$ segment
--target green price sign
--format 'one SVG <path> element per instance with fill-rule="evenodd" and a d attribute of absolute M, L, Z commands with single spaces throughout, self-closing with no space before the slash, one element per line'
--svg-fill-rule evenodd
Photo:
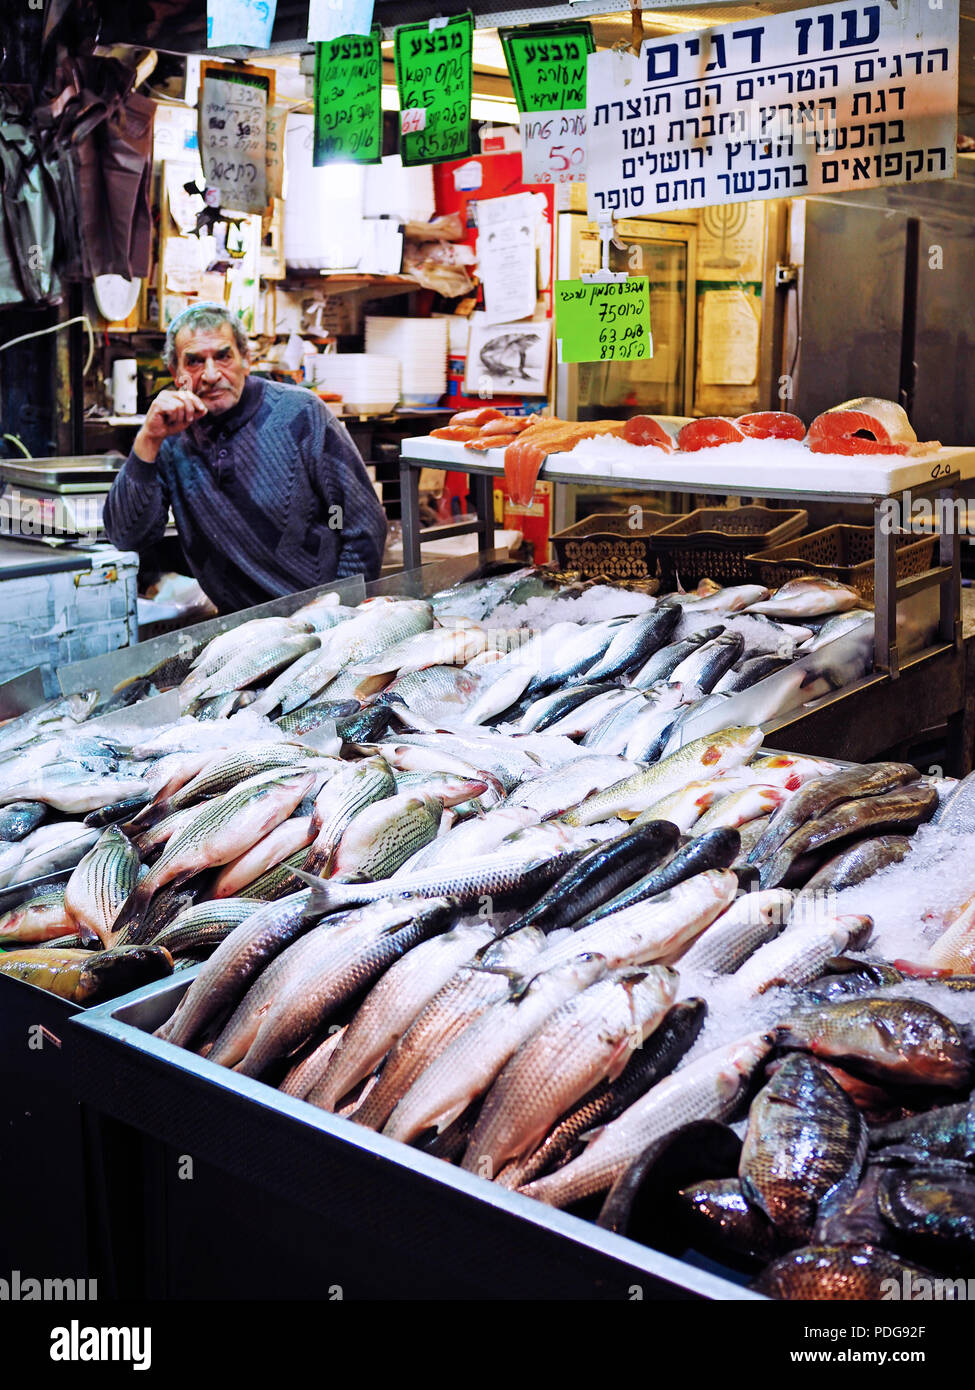
<path fill-rule="evenodd" d="M 648 359 L 654 355 L 650 327 L 649 280 L 645 277 L 634 277 L 620 282 L 557 281 L 555 287 L 555 330 L 559 362 L 566 363 L 612 360 L 636 361 Z"/>
<path fill-rule="evenodd" d="M 473 15 L 467 12 L 448 21 L 410 24 L 398 28 L 395 33 L 395 68 L 401 108 L 401 132 L 400 151 L 403 164 L 407 166 L 442 162 L 466 156 L 471 152 L 471 119 Z"/>
<path fill-rule="evenodd" d="M 368 35 L 349 35 L 316 45 L 314 146 L 313 163 L 318 166 L 333 162 L 379 163 L 382 153 L 382 110 L 381 97 L 382 75 L 381 30 L 377 24 Z"/>
<path fill-rule="evenodd" d="M 587 57 L 595 48 L 591 26 L 583 21 L 560 25 L 546 25 L 501 29 L 500 34 L 519 110 L 523 114 L 553 111 L 585 109 L 587 89 Z"/>

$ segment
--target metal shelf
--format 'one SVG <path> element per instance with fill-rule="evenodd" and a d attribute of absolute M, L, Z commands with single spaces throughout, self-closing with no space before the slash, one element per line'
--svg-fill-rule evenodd
<path fill-rule="evenodd" d="M 962 476 L 956 471 L 935 480 L 914 483 L 907 489 L 890 492 L 832 492 L 820 489 L 756 485 L 752 483 L 680 480 L 669 477 L 628 477 L 561 468 L 555 463 L 543 465 L 539 477 L 552 483 L 585 484 L 590 487 L 645 492 L 667 491 L 692 495 L 704 492 L 719 496 L 751 496 L 799 502 L 827 502 L 871 505 L 874 509 L 875 556 L 874 560 L 875 596 L 874 669 L 896 680 L 902 661 L 896 638 L 897 603 L 927 589 L 939 590 L 938 641 L 956 648 L 960 647 L 960 547 L 957 532 L 940 535 L 938 565 L 925 574 L 898 582 L 896 576 L 896 549 L 886 523 L 885 503 L 937 497 L 943 516 L 956 500 Z M 479 549 L 488 550 L 493 543 L 493 478 L 503 476 L 503 450 L 498 449 L 498 461 L 457 448 L 448 459 L 425 445 L 440 443 L 419 438 L 403 441 L 400 468 L 404 567 L 415 568 L 421 564 L 421 545 L 435 538 L 436 527 L 424 532 L 419 525 L 419 471 L 426 466 L 467 473 L 472 479 L 472 504 L 478 519 L 455 529 L 452 534 L 479 534 Z"/>

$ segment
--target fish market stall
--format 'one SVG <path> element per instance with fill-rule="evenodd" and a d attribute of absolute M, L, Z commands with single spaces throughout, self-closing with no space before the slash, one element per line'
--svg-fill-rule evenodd
<path fill-rule="evenodd" d="M 85 1171 L 97 1184 L 111 1141 L 148 1149 L 95 1202 L 100 1246 L 90 1258 L 122 1287 L 172 1295 L 254 1291 L 323 1291 L 348 1280 L 351 1292 L 595 1295 L 734 1297 L 779 1292 L 780 1259 L 821 1240 L 820 1210 L 778 1212 L 746 1113 L 798 1088 L 813 1112 L 839 1115 L 822 1172 L 785 1175 L 786 1194 L 813 1182 L 824 1199 L 844 1176 L 863 1176 L 862 1126 L 960 1103 L 972 1086 L 964 986 L 971 969 L 971 869 L 964 869 L 972 785 L 930 780 L 906 763 L 841 766 L 820 757 L 776 751 L 758 716 L 864 668 L 873 627 L 855 589 L 818 579 L 660 595 L 505 568 L 437 589 L 428 570 L 387 582 L 356 605 L 326 591 L 258 619 L 244 613 L 142 669 L 39 707 L 0 727 L 0 806 L 6 839 L 0 982 L 20 1001 L 37 983 L 81 1004 L 105 981 L 108 995 L 71 1021 L 69 1083 L 86 1112 Z M 847 991 L 867 1010 L 843 1028 L 869 1033 L 879 1007 L 893 1038 L 914 1029 L 909 1074 L 846 1043 L 826 1059 L 804 1013 Z M 686 1234 L 686 1191 L 708 1219 L 726 1198 L 766 1232 L 760 1260 Z M 885 874 L 923 880 L 930 917 L 901 889 L 877 897 L 872 882 Z M 145 1247 L 118 1235 L 142 1187 L 150 1194 Z M 637 1211 L 666 1179 L 668 1222 L 648 1230 Z"/>

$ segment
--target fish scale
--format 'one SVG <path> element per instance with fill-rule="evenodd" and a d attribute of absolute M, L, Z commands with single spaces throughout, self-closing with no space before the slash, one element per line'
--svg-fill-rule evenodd
<path fill-rule="evenodd" d="M 419 796 L 406 792 L 386 798 L 362 811 L 349 823 L 334 854 L 333 871 L 339 874 L 354 874 L 375 880 L 388 878 L 409 858 L 436 837 L 443 811 L 443 801 L 431 795 Z"/>
<path fill-rule="evenodd" d="M 460 968 L 421 1010 L 389 1054 L 378 1082 L 350 1117 L 364 1127 L 381 1129 L 395 1106 L 416 1079 L 476 1017 L 508 992 L 509 982 L 505 975 L 465 966 Z M 534 928 L 527 928 L 483 949 L 478 955 L 481 965 L 518 969 L 526 968 L 544 944 L 544 934 Z"/>
<path fill-rule="evenodd" d="M 208 867 L 214 867 L 236 858 L 293 811 L 315 779 L 315 773 L 295 771 L 252 785 L 243 784 L 204 804 L 196 817 L 172 836 L 161 856 L 133 890 L 117 921 L 117 929 L 129 928 L 142 914 L 153 893 L 174 879 Z"/>
<path fill-rule="evenodd" d="M 807 1056 L 796 1054 L 790 1055 L 752 1103 L 739 1166 L 743 1190 L 784 1236 L 801 1240 L 810 1236 L 820 1203 L 843 1179 L 858 1178 L 867 1149 L 867 1133 L 854 1104 L 823 1067 Z"/>
<path fill-rule="evenodd" d="M 731 728 L 691 741 L 652 767 L 620 780 L 597 794 L 575 799 L 579 802 L 562 817 L 569 825 L 587 825 L 617 814 L 634 816 L 672 792 L 680 789 L 697 774 L 705 773 L 712 777 L 745 763 L 761 744 L 763 737 L 761 728 L 744 726 Z"/>
<path fill-rule="evenodd" d="M 416 946 L 393 964 L 363 1002 L 346 1031 L 341 1044 L 332 1055 L 327 1069 L 308 1097 L 314 1104 L 332 1111 L 345 1095 L 381 1061 L 426 1005 L 458 970 L 494 938 L 490 925 L 484 924 L 459 928 Z"/>
<path fill-rule="evenodd" d="M 537 960 L 530 965 L 532 975 L 527 984 L 520 982 L 514 993 L 498 1001 L 462 1032 L 448 1048 L 427 1067 L 395 1107 L 382 1133 L 407 1143 L 432 1126 L 440 1133 L 479 1095 L 486 1090 L 515 1051 L 563 1002 L 587 987 L 607 971 L 605 959 L 581 951 L 571 959 L 536 975 Z"/>
<path fill-rule="evenodd" d="M 308 1041 L 344 1001 L 355 996 L 407 950 L 435 932 L 443 930 L 457 906 L 446 898 L 427 902 L 421 911 L 402 906 L 372 905 L 360 914 L 354 913 L 339 928 L 318 927 L 324 952 L 309 952 L 309 968 L 304 970 L 276 997 L 262 1018 L 245 1056 L 237 1063 L 236 1070 L 244 1076 L 259 1076 L 274 1062 Z"/>
<path fill-rule="evenodd" d="M 712 1051 L 692 1061 L 655 1086 L 608 1125 L 593 1135 L 580 1155 L 556 1171 L 521 1188 L 525 1194 L 562 1208 L 588 1195 L 606 1190 L 651 1143 L 689 1122 L 700 1119 L 726 1120 L 733 1114 L 750 1079 L 770 1051 L 770 1044 L 764 1034 L 755 1033 Z"/>
<path fill-rule="evenodd" d="M 200 686 L 189 691 L 193 697 L 203 699 L 221 695 L 232 689 L 240 689 L 253 684 L 279 670 L 318 646 L 320 641 L 314 633 L 277 638 L 249 646 L 203 681 Z"/>
<path fill-rule="evenodd" d="M 701 1031 L 708 1007 L 702 998 L 691 998 L 674 1005 L 656 1029 L 632 1055 L 618 1078 L 601 1082 L 558 1120 L 538 1148 L 521 1163 L 511 1164 L 498 1175 L 498 1184 L 512 1190 L 524 1186 L 534 1178 L 555 1169 L 561 1159 L 572 1152 L 582 1134 L 614 1119 L 658 1082 L 666 1077 L 689 1050 Z"/>
<path fill-rule="evenodd" d="M 320 825 L 316 837 L 301 865 L 310 874 L 330 869 L 332 858 L 346 829 L 357 815 L 375 802 L 395 795 L 395 780 L 386 759 L 376 757 L 351 766 L 330 781 L 316 799 L 314 816 Z"/>
<path fill-rule="evenodd" d="M 675 999 L 679 976 L 668 967 L 649 967 L 643 971 L 621 971 L 596 982 L 556 1009 L 506 1063 L 486 1096 L 461 1164 L 464 1169 L 493 1177 L 507 1161 L 523 1157 L 539 1144 L 556 1119 L 606 1076 L 613 1078 L 622 1071 L 630 1055 L 657 1027 Z"/>
<path fill-rule="evenodd" d="M 113 925 L 136 883 L 140 865 L 136 850 L 119 830 L 111 826 L 99 838 L 96 844 L 80 862 L 68 882 L 64 894 L 65 911 L 69 921 L 84 935 L 96 935 L 104 946 L 108 946 Z"/>
<path fill-rule="evenodd" d="M 205 948 L 216 947 L 237 926 L 261 908 L 260 903 L 239 898 L 226 898 L 217 900 L 191 904 L 151 938 L 150 944 L 165 946 L 174 956 Z"/>

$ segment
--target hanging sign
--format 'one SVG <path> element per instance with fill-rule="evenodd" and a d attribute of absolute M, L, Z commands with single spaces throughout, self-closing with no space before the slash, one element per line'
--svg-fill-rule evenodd
<path fill-rule="evenodd" d="M 557 281 L 555 285 L 555 331 L 559 363 L 589 362 L 611 360 L 637 361 L 653 357 L 653 348 L 650 327 L 649 280 L 642 276 L 619 281 Z"/>
<path fill-rule="evenodd" d="M 403 123 L 400 151 L 404 166 L 435 163 L 464 157 L 471 153 L 471 132 L 470 111 L 472 84 L 473 14 L 467 12 L 448 20 L 435 20 L 402 26 L 395 32 L 395 66 Z"/>
<path fill-rule="evenodd" d="M 277 0 L 207 0 L 207 48 L 244 46 L 265 49 L 270 45 Z"/>
<path fill-rule="evenodd" d="M 381 29 L 377 24 L 367 36 L 347 36 L 317 45 L 315 76 L 314 166 L 335 162 L 379 163 L 382 153 L 382 68 Z"/>
<path fill-rule="evenodd" d="M 587 22 L 560 25 L 540 25 L 516 28 L 504 28 L 499 31 L 518 107 L 522 114 L 586 109 L 586 61 L 595 48 L 591 27 Z"/>
<path fill-rule="evenodd" d="M 268 203 L 266 160 L 267 156 L 267 111 L 273 99 L 274 72 L 254 68 L 203 62 L 201 66 L 201 93 L 199 101 L 199 143 L 205 181 L 208 189 L 218 192 L 220 206 L 232 212 L 263 213 Z"/>
<path fill-rule="evenodd" d="M 586 180 L 588 160 L 587 153 L 587 117 L 585 111 L 566 110 L 521 116 L 520 124 L 522 151 L 523 183 L 528 184 L 560 184 Z"/>
<path fill-rule="evenodd" d="M 372 27 L 374 0 L 309 0 L 307 38 L 310 43 L 326 42 L 349 35 L 369 35 Z"/>
<path fill-rule="evenodd" d="M 606 50 L 588 59 L 589 172 L 589 216 L 627 215 L 748 200 L 866 190 L 888 184 L 950 178 L 954 175 L 957 125 L 959 0 L 899 0 L 897 6 L 879 3 L 835 4 L 644 42 L 639 56 Z"/>

